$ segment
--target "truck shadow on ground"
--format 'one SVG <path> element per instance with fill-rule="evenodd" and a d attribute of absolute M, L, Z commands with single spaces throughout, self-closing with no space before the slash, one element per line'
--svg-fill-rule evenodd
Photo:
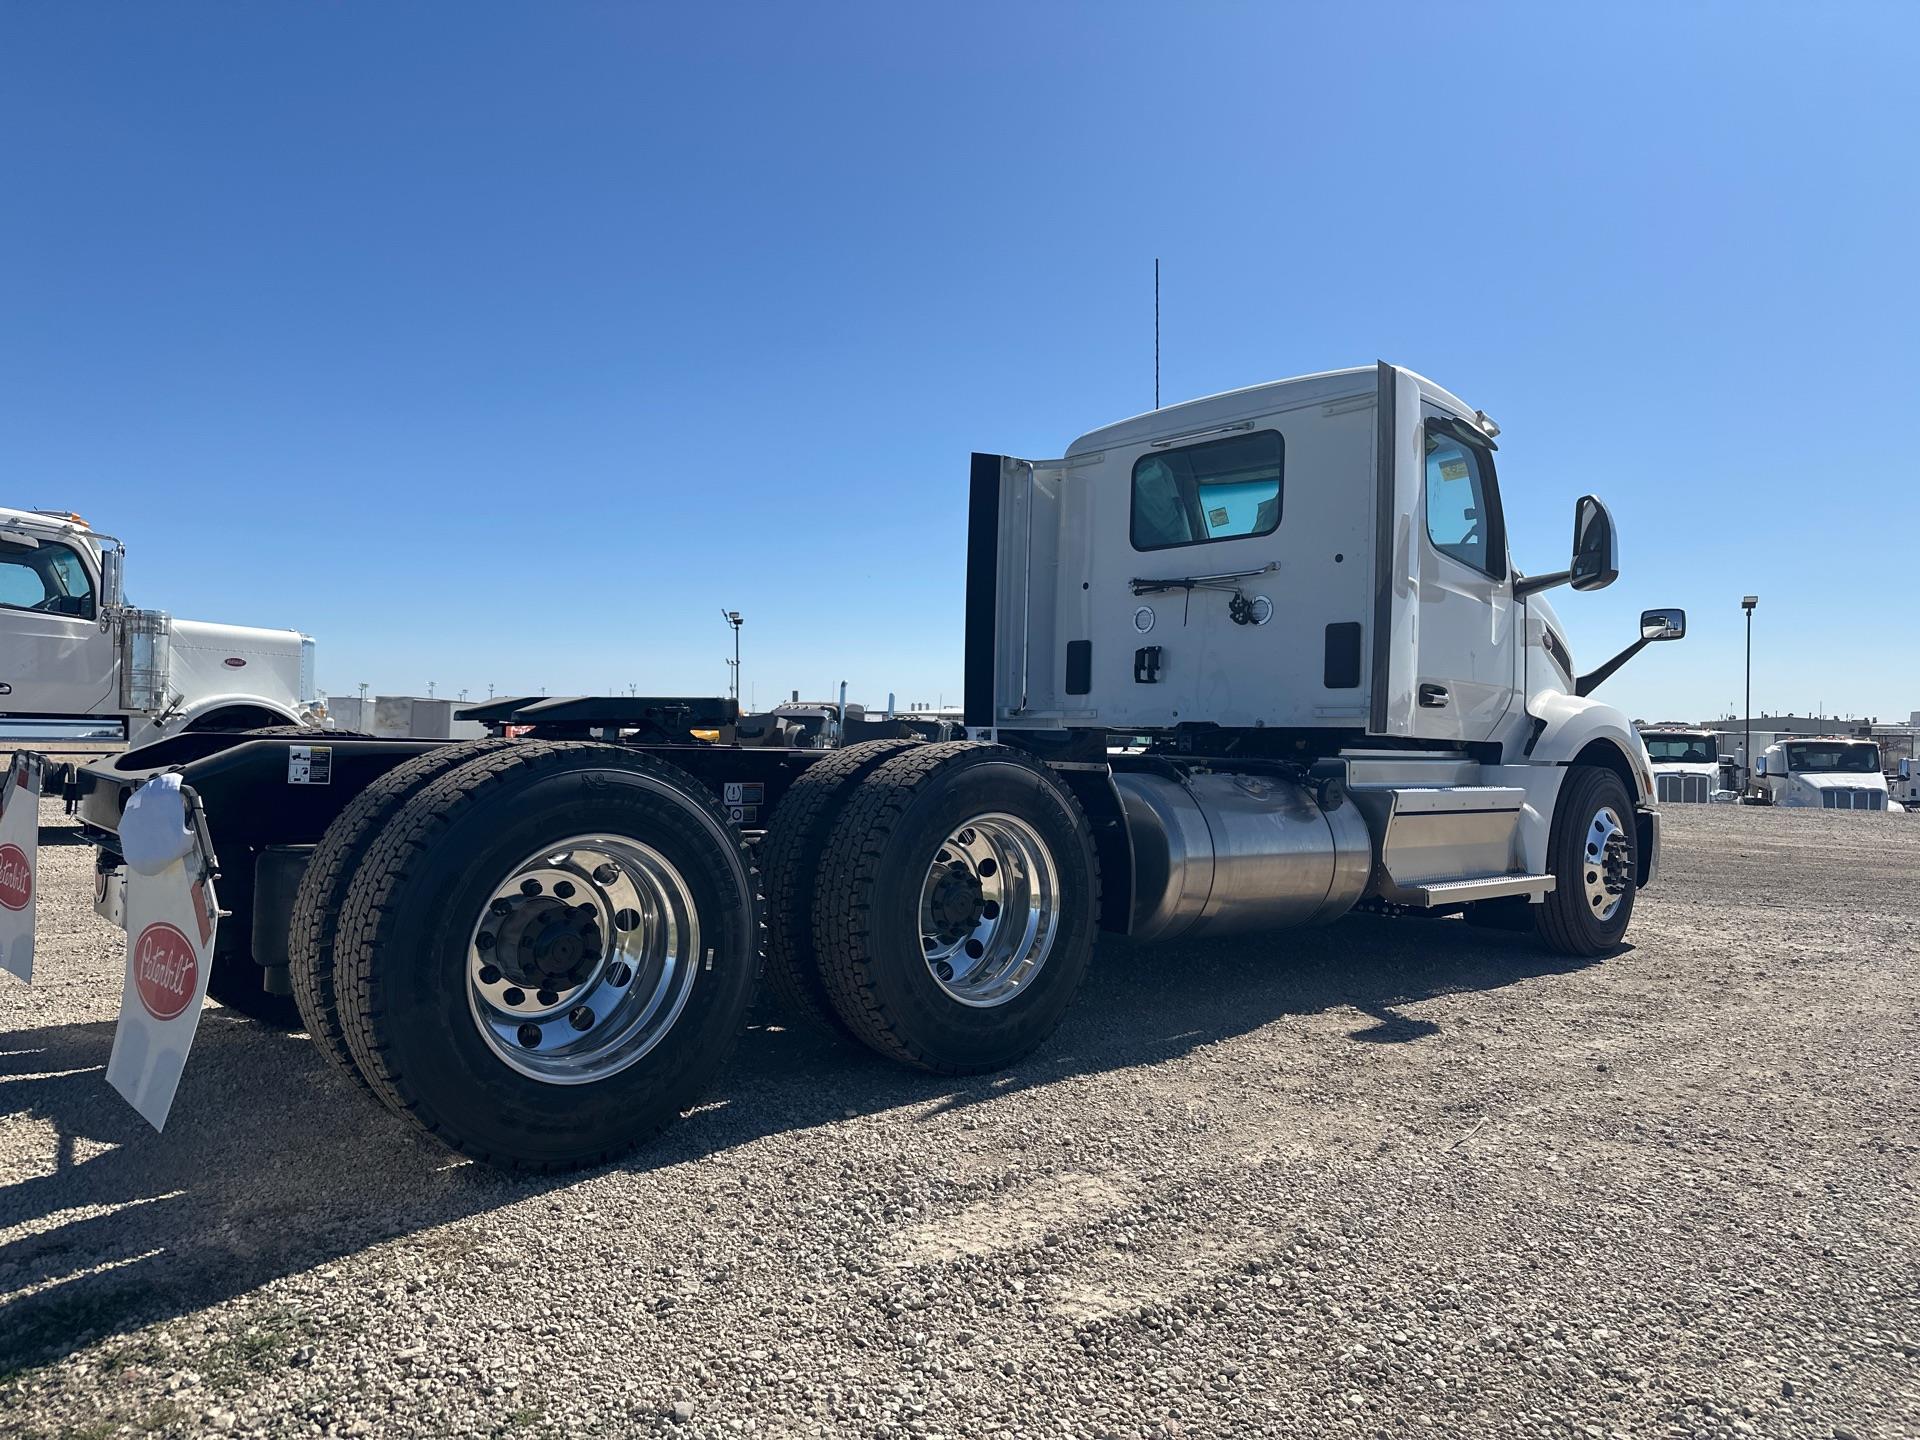
<path fill-rule="evenodd" d="M 165 1136 L 154 1134 L 104 1083 L 113 1027 L 106 1021 L 0 1034 L 0 1120 L 18 1137 L 9 1148 L 25 1159 L 44 1138 L 40 1172 L 0 1191 L 0 1299 L 0 1375 L 59 1358 L 104 1337 L 189 1312 L 396 1238 L 494 1210 L 573 1184 L 578 1177 L 516 1177 L 474 1166 L 416 1137 L 347 1079 L 330 1070 L 304 1036 L 279 1034 L 217 1008 L 207 1013 Z M 1357 1042 L 1415 1042 L 1439 1029 L 1394 1008 L 1446 994 L 1485 991 L 1582 965 L 1543 953 L 1531 941 L 1449 923 L 1353 918 L 1319 931 L 1151 947 L 1103 940 L 1090 979 L 1057 1038 L 1027 1061 L 1002 1074 L 954 1079 L 913 1073 L 759 1014 L 708 1102 L 650 1147 L 615 1168 L 640 1177 L 757 1140 L 905 1105 L 970 1106 L 1070 1077 L 1155 1063 L 1289 1017 L 1351 1009 L 1371 1020 L 1349 1035 Z"/>

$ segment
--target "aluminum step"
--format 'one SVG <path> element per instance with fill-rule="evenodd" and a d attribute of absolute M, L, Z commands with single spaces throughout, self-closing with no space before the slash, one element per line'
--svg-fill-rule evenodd
<path fill-rule="evenodd" d="M 1422 905 L 1430 908 L 1443 905 L 1521 895 L 1547 895 L 1556 889 L 1556 878 L 1551 875 L 1521 875 L 1497 876 L 1420 885 L 1415 887 Z"/>

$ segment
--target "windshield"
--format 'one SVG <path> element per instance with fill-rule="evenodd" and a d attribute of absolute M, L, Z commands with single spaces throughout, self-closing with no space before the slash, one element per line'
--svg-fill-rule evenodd
<path fill-rule="evenodd" d="M 1718 761 L 1717 747 L 1715 738 L 1700 736 L 1643 736 L 1652 762 L 1714 763 Z"/>
<path fill-rule="evenodd" d="M 1877 744 L 1826 742 L 1790 744 L 1786 747 L 1788 770 L 1797 773 L 1879 773 L 1880 765 Z"/>

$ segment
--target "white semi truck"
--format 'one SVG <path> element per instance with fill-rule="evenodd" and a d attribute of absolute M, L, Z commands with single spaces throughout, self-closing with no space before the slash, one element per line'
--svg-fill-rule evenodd
<path fill-rule="evenodd" d="M 1706 803 L 1728 793 L 1722 785 L 1717 739 L 1711 730 L 1671 725 L 1643 726 L 1640 732 L 1653 768 L 1657 800 L 1661 803 Z"/>
<path fill-rule="evenodd" d="M 1890 799 L 1901 808 L 1909 813 L 1920 811 L 1920 761 L 1910 757 L 1902 757 L 1897 763 L 1897 770 L 1889 779 Z"/>
<path fill-rule="evenodd" d="M 1598 499 L 1579 499 L 1567 569 L 1525 576 L 1509 560 L 1495 460 L 1497 427 L 1481 412 L 1413 372 L 1384 364 L 1267 384 L 1167 408 L 1088 433 L 1051 460 L 975 455 L 969 496 L 964 740 L 883 739 L 827 751 L 696 742 L 738 714 L 729 700 L 629 697 L 505 700 L 467 710 L 503 738 L 453 743 L 180 735 L 82 771 L 77 813 L 100 848 L 102 913 L 118 915 L 119 825 L 130 794 L 166 771 L 181 774 L 217 859 L 220 953 L 271 992 L 292 992 L 311 1036 L 347 1076 L 445 1144 L 499 1165 L 548 1169 L 591 1163 L 639 1143 L 692 1104 L 728 1054 L 762 971 L 790 1010 L 906 1064 L 951 1074 L 1006 1067 L 1046 1041 L 1087 974 L 1098 930 L 1164 941 L 1326 922 L 1352 911 L 1450 915 L 1529 933 L 1558 953 L 1600 957 L 1618 946 L 1659 857 L 1653 769 L 1629 720 L 1589 692 L 1639 647 L 1685 633 L 1680 611 L 1648 611 L 1627 650 L 1582 675 L 1544 591 L 1608 586 L 1618 573 L 1613 523 Z"/>
<path fill-rule="evenodd" d="M 95 531 L 75 514 L 0 508 L 0 721 L 15 732 L 104 720 L 136 747 L 184 730 L 230 731 L 318 722 L 313 639 L 297 632 L 172 619 L 166 612 L 133 608 L 123 594 L 125 548 L 119 540 Z"/>
<path fill-rule="evenodd" d="M 1754 781 L 1763 803 L 1786 807 L 1879 811 L 1889 810 L 1889 793 L 1876 742 L 1850 737 L 1786 736 L 1769 746 L 1759 758 Z"/>

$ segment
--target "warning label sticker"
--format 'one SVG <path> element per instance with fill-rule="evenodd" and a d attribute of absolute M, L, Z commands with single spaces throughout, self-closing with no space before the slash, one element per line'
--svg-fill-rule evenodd
<path fill-rule="evenodd" d="M 299 785 L 327 785 L 331 783 L 331 746 L 296 746 L 289 747 L 287 783 Z"/>
<path fill-rule="evenodd" d="M 1465 459 L 1455 459 L 1451 460 L 1443 460 L 1440 465 L 1440 472 L 1442 480 L 1451 481 L 1466 480 L 1469 476 L 1469 468 Z"/>

